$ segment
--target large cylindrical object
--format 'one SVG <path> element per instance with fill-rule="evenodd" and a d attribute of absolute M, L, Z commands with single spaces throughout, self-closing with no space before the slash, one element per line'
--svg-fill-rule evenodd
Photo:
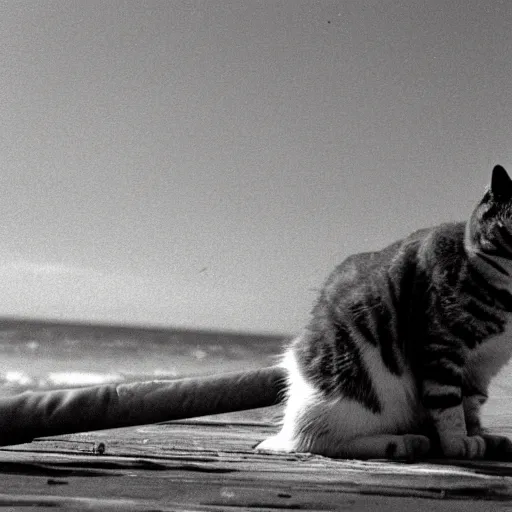
<path fill-rule="evenodd" d="M 34 438 L 87 431 L 132 426 L 249 409 L 270 406 L 278 402 L 284 387 L 285 374 L 281 367 L 275 366 L 259 370 L 225 374 L 215 376 L 162 381 L 152 381 L 103 385 L 85 388 L 35 392 L 28 392 L 15 396 L 0 399 L 0 446 L 29 442 Z"/>

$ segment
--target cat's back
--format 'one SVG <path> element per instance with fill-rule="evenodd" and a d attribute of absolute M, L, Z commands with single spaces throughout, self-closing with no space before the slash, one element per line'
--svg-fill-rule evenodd
<path fill-rule="evenodd" d="M 417 278 L 419 271 L 428 272 L 433 265 L 439 265 L 444 266 L 446 262 L 452 262 L 456 258 L 463 245 L 465 223 L 448 223 L 418 230 L 408 236 L 389 245 L 380 250 L 355 254 L 348 257 L 334 269 L 327 279 L 321 293 L 319 304 L 325 304 L 329 302 L 338 302 L 345 297 L 367 297 L 377 294 L 381 295 L 384 289 L 391 287 L 387 293 L 399 294 L 402 288 L 406 287 Z"/>
<path fill-rule="evenodd" d="M 361 253 L 350 256 L 335 268 L 325 283 L 314 306 L 304 335 L 294 342 L 294 351 L 305 373 L 315 380 L 329 367 L 328 360 L 341 353 L 366 351 L 370 346 L 381 349 L 381 356 L 387 370 L 394 375 L 402 375 L 408 360 L 409 330 L 413 323 L 416 327 L 425 320 L 426 303 L 432 282 L 431 273 L 441 270 L 434 268 L 436 259 L 445 265 L 440 256 L 445 255 L 445 261 L 460 259 L 456 254 L 463 243 L 464 223 L 453 223 L 418 230 L 407 237 L 393 243 L 379 251 Z M 333 367 L 330 376 L 337 378 Z"/>

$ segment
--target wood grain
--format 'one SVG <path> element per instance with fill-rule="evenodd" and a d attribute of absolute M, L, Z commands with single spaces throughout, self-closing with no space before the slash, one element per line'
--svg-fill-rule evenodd
<path fill-rule="evenodd" d="M 273 420 L 279 413 L 279 407 L 155 425 L 85 433 L 44 439 L 0 451 L 0 506 L 4 506 L 101 510 L 195 510 L 202 511 L 231 510 L 372 510 L 387 511 L 424 510 L 461 511 L 471 507 L 472 511 L 497 510 L 512 502 L 512 463 L 444 461 L 428 461 L 412 464 L 375 461 L 334 460 L 306 454 L 282 455 L 256 453 L 251 446 L 276 430 Z M 105 444 L 105 453 L 99 456 L 96 449 L 101 442 Z"/>
<path fill-rule="evenodd" d="M 84 433 L 43 439 L 27 444 L 0 449 L 0 509 L 47 509 L 107 511 L 275 511 L 289 510 L 320 511 L 330 510 L 394 512 L 437 511 L 456 512 L 470 510 L 474 512 L 510 509 L 512 501 L 512 463 L 484 461 L 473 462 L 431 460 L 413 464 L 372 461 L 335 460 L 309 455 L 279 455 L 256 453 L 252 447 L 277 429 L 276 424 L 281 408 L 274 407 L 177 422 Z M 273 356 L 281 351 L 281 341 L 250 339 L 240 336 L 225 341 L 223 335 L 111 329 L 71 328 L 67 326 L 24 325 L 6 325 L 3 335 L 2 356 L 6 370 L 26 373 L 32 387 L 54 370 L 98 371 L 108 373 L 113 367 L 127 382 L 159 368 L 169 370 L 169 376 L 192 375 L 262 367 L 274 362 Z M 489 402 L 485 407 L 485 422 L 494 432 L 512 436 L 512 370 L 507 366 L 493 385 Z M 3 388 L 8 394 L 25 390 L 20 383 L 13 387 L 7 382 Z M 103 444 L 105 448 L 103 455 L 98 448 Z"/>

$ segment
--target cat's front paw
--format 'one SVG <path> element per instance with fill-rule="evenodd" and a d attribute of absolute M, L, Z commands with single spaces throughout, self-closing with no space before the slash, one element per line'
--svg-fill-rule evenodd
<path fill-rule="evenodd" d="M 447 435 L 441 436 L 441 449 L 444 456 L 448 458 L 454 458 L 475 459 L 484 458 L 486 451 L 486 443 L 483 437 L 478 435 L 473 436 Z"/>

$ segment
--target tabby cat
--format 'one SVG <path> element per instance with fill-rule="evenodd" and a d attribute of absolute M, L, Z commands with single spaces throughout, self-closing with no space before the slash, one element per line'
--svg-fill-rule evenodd
<path fill-rule="evenodd" d="M 512 340 L 508 332 L 512 306 L 512 181 L 502 166 L 493 168 L 490 186 L 467 222 L 448 223 L 418 231 L 380 251 L 358 254 L 347 258 L 328 278 L 313 309 L 309 325 L 287 350 L 283 360 L 288 376 L 285 413 L 280 433 L 260 443 L 258 449 L 276 451 L 303 451 L 343 458 L 415 458 L 434 455 L 455 458 L 512 458 L 512 443 L 509 438 L 487 435 L 480 424 L 480 408 L 486 400 L 489 383 L 512 355 Z"/>

